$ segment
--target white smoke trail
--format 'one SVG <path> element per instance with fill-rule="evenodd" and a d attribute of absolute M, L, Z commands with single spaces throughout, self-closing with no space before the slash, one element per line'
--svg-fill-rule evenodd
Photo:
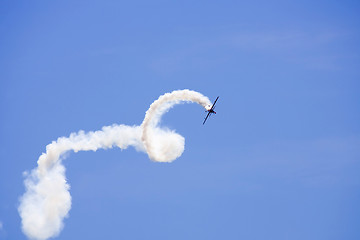
<path fill-rule="evenodd" d="M 182 90 L 164 94 L 151 104 L 149 109 L 147 111 L 142 124 L 143 129 L 142 140 L 145 146 L 150 159 L 161 162 L 169 162 L 174 160 L 180 156 L 184 149 L 184 138 L 180 135 L 172 131 L 161 129 L 157 127 L 162 115 L 166 112 L 173 106 L 178 103 L 186 101 L 191 102 L 197 102 L 205 108 L 207 109 L 212 104 L 208 98 L 197 92 L 186 90 Z"/>
<path fill-rule="evenodd" d="M 65 153 L 72 150 L 73 152 L 112 148 L 114 145 L 124 150 L 129 146 L 133 146 L 136 150 L 146 152 L 152 161 L 165 162 L 170 162 L 181 156 L 184 149 L 184 138 L 173 131 L 162 129 L 158 126 L 161 116 L 169 110 L 173 105 L 183 102 L 194 102 L 198 103 L 207 109 L 211 103 L 208 98 L 197 92 L 189 90 L 178 90 L 163 95 L 153 102 L 146 113 L 144 120 L 141 126 L 131 126 L 121 125 L 105 126 L 99 131 L 85 133 L 81 131 L 77 133 L 72 133 L 68 138 L 61 137 L 46 146 L 46 152 L 41 155 L 38 160 L 38 167 L 32 170 L 26 177 L 24 182 L 26 191 L 20 199 L 20 205 L 18 210 L 22 220 L 22 229 L 26 236 L 31 239 L 42 240 L 57 236 L 61 231 L 63 227 L 63 219 L 68 216 L 68 213 L 71 207 L 71 197 L 69 191 L 70 186 L 66 181 L 65 172 L 65 168 L 62 164 L 62 159 Z"/>

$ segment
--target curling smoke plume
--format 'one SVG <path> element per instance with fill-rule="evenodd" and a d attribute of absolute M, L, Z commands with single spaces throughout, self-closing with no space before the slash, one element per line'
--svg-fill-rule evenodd
<path fill-rule="evenodd" d="M 70 134 L 69 138 L 61 137 L 46 146 L 46 152 L 41 155 L 37 161 L 38 166 L 27 175 L 24 182 L 26 191 L 20 200 L 20 205 L 18 210 L 22 220 L 22 229 L 26 236 L 31 239 L 42 240 L 57 236 L 63 228 L 63 219 L 68 216 L 68 213 L 71 207 L 71 196 L 69 192 L 70 185 L 66 182 L 65 171 L 65 167 L 61 164 L 65 153 L 71 150 L 75 152 L 111 148 L 115 146 L 125 150 L 128 146 L 133 146 L 136 150 L 146 152 L 151 160 L 159 162 L 171 162 L 183 154 L 185 141 L 182 136 L 168 129 L 163 129 L 158 126 L 162 115 L 168 111 L 173 106 L 182 102 L 195 102 L 208 109 L 211 103 L 207 97 L 197 92 L 189 90 L 178 90 L 163 95 L 153 102 L 147 111 L 143 123 L 139 126 L 114 125 L 102 127 L 102 130 L 86 133 L 82 131 Z"/>

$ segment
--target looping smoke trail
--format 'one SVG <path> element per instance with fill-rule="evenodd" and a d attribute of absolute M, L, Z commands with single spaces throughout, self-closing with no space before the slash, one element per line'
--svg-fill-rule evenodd
<path fill-rule="evenodd" d="M 164 94 L 151 104 L 149 109 L 147 111 L 142 124 L 143 129 L 142 140 L 146 148 L 148 155 L 151 160 L 162 162 L 170 162 L 181 156 L 184 149 L 184 139 L 181 135 L 177 134 L 173 131 L 161 129 L 157 127 L 162 115 L 166 112 L 173 106 L 181 102 L 196 102 L 207 109 L 212 104 L 208 98 L 197 92 L 188 90 L 182 90 Z"/>
<path fill-rule="evenodd" d="M 38 160 L 38 167 L 34 169 L 27 175 L 24 182 L 26 191 L 20 199 L 20 205 L 18 210 L 22 220 L 22 229 L 29 239 L 43 240 L 57 236 L 61 231 L 63 227 L 63 219 L 68 216 L 68 213 L 71 207 L 71 197 L 69 192 L 70 186 L 66 183 L 65 168 L 61 163 L 65 153 L 71 150 L 75 152 L 111 148 L 115 146 L 125 150 L 128 146 L 133 146 L 136 150 L 146 152 L 151 160 L 162 162 L 170 162 L 181 156 L 184 149 L 184 138 L 173 131 L 161 129 L 158 125 L 162 115 L 168 111 L 171 107 L 182 102 L 194 102 L 198 103 L 207 109 L 211 104 L 208 98 L 197 92 L 188 90 L 178 90 L 163 95 L 153 102 L 147 112 L 141 126 L 112 125 L 103 127 L 100 131 L 85 133 L 82 130 L 77 133 L 72 133 L 68 138 L 61 137 L 46 146 L 46 152 L 41 155 Z"/>

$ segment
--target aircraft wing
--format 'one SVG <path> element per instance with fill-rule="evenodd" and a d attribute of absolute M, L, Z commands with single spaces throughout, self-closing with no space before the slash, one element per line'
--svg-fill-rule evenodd
<path fill-rule="evenodd" d="M 208 113 L 203 123 L 203 125 L 204 125 L 207 119 L 211 113 L 212 112 L 208 112 Z"/>
<path fill-rule="evenodd" d="M 211 108 L 212 110 L 214 108 L 215 104 L 217 101 L 219 97 L 219 95 L 214 102 Z"/>

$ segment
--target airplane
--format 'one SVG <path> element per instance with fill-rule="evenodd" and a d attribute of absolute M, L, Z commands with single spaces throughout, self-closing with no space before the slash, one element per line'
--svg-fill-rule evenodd
<path fill-rule="evenodd" d="M 215 107 L 215 103 L 216 103 L 219 97 L 220 96 L 218 96 L 209 110 L 205 111 L 208 112 L 207 116 L 206 116 L 204 121 L 203 124 L 204 125 L 208 117 L 211 116 L 212 113 L 216 114 L 215 110 L 214 112 Z"/>

